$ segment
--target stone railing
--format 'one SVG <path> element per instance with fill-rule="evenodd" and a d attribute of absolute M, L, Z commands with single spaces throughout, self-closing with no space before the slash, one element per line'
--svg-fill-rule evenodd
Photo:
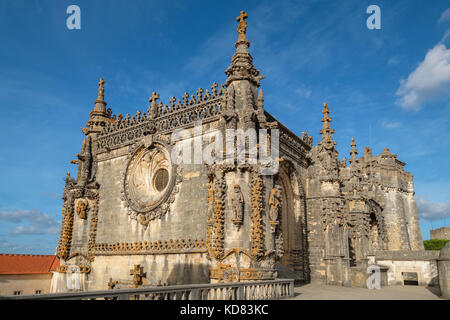
<path fill-rule="evenodd" d="M 80 300 L 126 300 L 271 300 L 288 298 L 294 295 L 294 279 L 279 279 L 269 281 L 208 284 L 148 287 L 99 291 L 77 292 L 35 295 L 10 296 L 0 297 L 0 300 L 10 299 L 13 300 Z"/>

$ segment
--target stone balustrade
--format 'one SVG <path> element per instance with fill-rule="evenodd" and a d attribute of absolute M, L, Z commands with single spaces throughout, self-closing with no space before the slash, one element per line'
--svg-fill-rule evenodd
<path fill-rule="evenodd" d="M 8 296 L 0 297 L 0 301 L 8 299 L 15 300 L 271 300 L 288 298 L 294 295 L 294 279 L 277 279 L 277 280 L 253 282 L 242 282 L 207 284 L 198 284 L 169 286 L 147 287 L 108 290 L 100 291 L 74 292 L 38 295 Z"/>

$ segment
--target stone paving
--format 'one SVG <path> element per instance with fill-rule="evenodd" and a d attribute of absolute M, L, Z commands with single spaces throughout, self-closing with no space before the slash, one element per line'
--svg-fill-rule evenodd
<path fill-rule="evenodd" d="M 379 290 L 371 290 L 364 288 L 353 288 L 334 286 L 310 284 L 307 285 L 295 287 L 295 297 L 288 300 L 444 300 L 437 296 L 435 290 L 431 289 L 434 293 L 425 287 L 411 286 L 400 286 L 384 287 Z"/>

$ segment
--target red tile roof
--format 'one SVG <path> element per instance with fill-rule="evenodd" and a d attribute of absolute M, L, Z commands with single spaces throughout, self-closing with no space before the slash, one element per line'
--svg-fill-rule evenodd
<path fill-rule="evenodd" d="M 36 255 L 14 254 L 0 254 L 0 275 L 3 274 L 47 274 L 51 271 L 55 271 L 57 266 L 59 266 L 59 259 L 54 255 Z"/>

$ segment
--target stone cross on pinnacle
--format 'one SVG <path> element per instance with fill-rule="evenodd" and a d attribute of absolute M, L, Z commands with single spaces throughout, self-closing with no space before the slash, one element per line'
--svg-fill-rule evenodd
<path fill-rule="evenodd" d="M 150 99 L 149 100 L 150 104 L 151 102 L 151 106 L 156 106 L 156 102 L 159 98 L 160 100 L 160 95 L 155 92 L 152 92 L 152 95 Z"/>
<path fill-rule="evenodd" d="M 174 108 L 176 100 L 176 99 L 177 98 L 173 97 L 169 100 L 170 103 L 170 107 L 173 108 Z"/>
<path fill-rule="evenodd" d="M 238 39 L 237 43 L 241 42 L 245 42 L 247 41 L 246 36 L 246 32 L 247 24 L 244 20 L 248 18 L 248 14 L 243 11 L 241 11 L 240 14 L 241 15 L 237 17 L 238 25 L 237 32 L 238 30 Z"/>
<path fill-rule="evenodd" d="M 197 101 L 199 102 L 203 101 L 202 100 L 203 89 L 201 88 L 199 88 L 196 93 L 197 93 Z"/>

